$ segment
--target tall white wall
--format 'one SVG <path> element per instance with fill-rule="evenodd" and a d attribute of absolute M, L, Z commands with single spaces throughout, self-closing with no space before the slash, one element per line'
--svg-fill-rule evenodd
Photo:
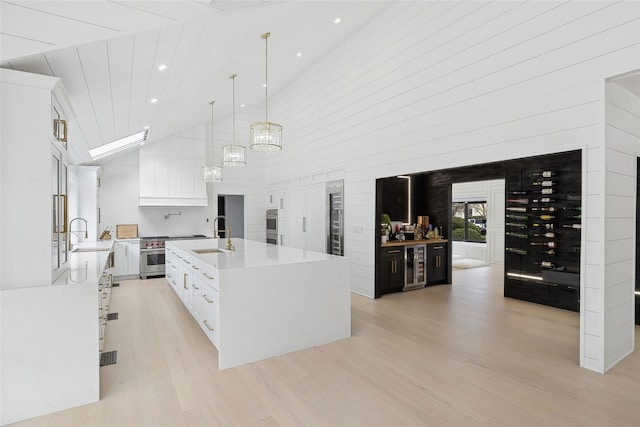
<path fill-rule="evenodd" d="M 377 234 L 375 219 L 375 178 L 579 149 L 587 150 L 584 174 L 587 216 L 584 232 L 590 237 L 585 249 L 585 277 L 604 280 L 603 236 L 589 231 L 589 226 L 603 227 L 600 198 L 604 185 L 603 169 L 594 159 L 603 157 L 603 79 L 637 68 L 640 49 L 639 2 L 396 2 L 319 64 L 270 100 L 270 115 L 286 127 L 286 149 L 269 162 L 268 182 L 281 182 L 291 178 L 330 170 L 337 163 L 345 167 L 345 253 L 352 261 L 352 290 L 374 297 L 374 250 Z M 583 291 L 583 304 L 603 313 L 605 294 Z M 589 359 L 581 357 L 581 365 L 602 372 L 604 365 L 604 351 Z M 596 340 L 604 349 L 604 337 Z M 581 342 L 587 341 L 582 328 Z"/>
<path fill-rule="evenodd" d="M 636 175 L 638 147 L 640 143 L 640 99 L 615 83 L 607 83 L 605 87 L 606 102 L 605 107 L 605 171 L 604 202 L 605 224 L 604 231 L 605 249 L 604 258 L 605 270 L 603 312 L 601 326 L 604 333 L 604 368 L 607 370 L 632 351 L 634 347 L 635 235 L 636 197 L 637 179 Z"/>

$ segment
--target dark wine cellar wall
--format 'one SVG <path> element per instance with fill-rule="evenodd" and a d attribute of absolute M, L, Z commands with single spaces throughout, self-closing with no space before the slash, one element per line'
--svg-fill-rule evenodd
<path fill-rule="evenodd" d="M 505 227 L 505 232 L 527 235 L 513 238 L 505 236 L 505 247 L 526 249 L 526 254 L 522 255 L 512 252 L 505 252 L 505 296 L 516 298 L 575 311 L 579 310 L 580 229 L 572 226 L 580 223 L 582 168 L 581 150 L 565 152 L 457 168 L 421 173 L 412 175 L 412 201 L 414 221 L 416 215 L 429 215 L 431 224 L 442 228 L 447 239 L 451 234 L 451 184 L 456 183 L 498 179 L 505 179 L 506 199 L 526 198 L 528 202 L 521 205 L 527 206 L 521 216 L 527 218 L 518 223 L 525 226 Z M 553 181 L 551 202 L 542 203 L 539 191 L 543 188 L 532 184 L 537 181 L 543 181 L 542 177 L 533 174 L 550 171 L 555 175 L 547 180 Z M 554 216 L 543 224 L 553 224 L 554 238 L 539 236 L 541 229 L 547 230 L 546 225 L 534 226 L 542 223 L 540 216 L 546 214 Z M 380 198 L 385 197 L 381 187 L 381 178 L 378 182 L 377 193 L 378 222 L 382 206 Z M 550 242 L 557 247 L 553 248 L 541 244 Z M 509 215 L 516 212 L 506 211 L 504 216 Z M 447 280 L 451 284 L 451 269 Z M 515 191 L 527 194 L 508 194 Z M 449 259 L 451 259 L 451 245 L 449 245 Z M 545 271 L 545 280 L 534 279 L 541 278 Z M 376 244 L 376 256 L 380 248 Z M 509 206 L 521 204 L 505 203 Z M 552 253 L 541 253 L 552 249 Z M 552 213 L 549 208 L 557 209 Z"/>

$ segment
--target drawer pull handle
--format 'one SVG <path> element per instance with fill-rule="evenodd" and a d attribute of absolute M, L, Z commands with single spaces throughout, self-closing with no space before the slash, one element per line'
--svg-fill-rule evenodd
<path fill-rule="evenodd" d="M 200 288 L 194 285 L 192 285 L 193 288 L 197 290 L 200 289 Z"/>
<path fill-rule="evenodd" d="M 433 247 L 434 250 L 439 249 L 443 249 L 443 246 L 439 246 L 437 247 Z"/>
<path fill-rule="evenodd" d="M 205 301 L 206 301 L 210 304 L 213 304 L 214 301 L 209 299 L 206 294 L 203 294 L 202 296 Z"/>
<path fill-rule="evenodd" d="M 196 270 L 199 270 L 199 268 L 195 265 L 192 267 Z"/>
<path fill-rule="evenodd" d="M 203 320 L 203 324 L 206 326 L 209 331 L 214 331 L 214 328 L 211 328 L 208 323 L 207 320 Z"/>
<path fill-rule="evenodd" d="M 185 260 L 184 261 L 185 263 L 190 265 L 191 263 L 189 261 Z"/>
<path fill-rule="evenodd" d="M 394 253 L 398 253 L 401 251 L 399 250 L 392 250 L 394 251 L 390 251 L 386 252 L 389 254 Z"/>
<path fill-rule="evenodd" d="M 204 277 L 208 278 L 206 279 L 214 280 L 214 277 L 209 276 L 207 273 L 203 273 Z"/>

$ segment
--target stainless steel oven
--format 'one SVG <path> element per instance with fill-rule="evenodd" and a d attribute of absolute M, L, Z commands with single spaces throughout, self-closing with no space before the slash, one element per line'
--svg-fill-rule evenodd
<path fill-rule="evenodd" d="M 165 274 L 165 241 L 170 237 L 166 236 L 154 236 L 150 237 L 145 237 L 141 239 L 140 260 L 140 278 L 145 279 L 151 276 L 161 276 Z"/>
<path fill-rule="evenodd" d="M 271 244 L 278 244 L 278 209 L 268 209 L 266 212 L 266 243 Z"/>

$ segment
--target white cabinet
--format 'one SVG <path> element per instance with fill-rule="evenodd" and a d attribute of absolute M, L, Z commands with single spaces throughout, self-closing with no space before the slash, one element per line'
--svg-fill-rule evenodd
<path fill-rule="evenodd" d="M 205 163 L 205 134 L 203 126 L 199 126 L 142 147 L 139 153 L 139 206 L 208 206 L 206 185 L 202 178 L 202 168 Z"/>
<path fill-rule="evenodd" d="M 68 270 L 68 247 L 67 242 L 68 170 L 67 133 L 72 111 L 60 79 L 46 76 L 5 69 L 0 69 L 1 92 L 0 97 L 0 170 L 2 218 L 0 225 L 0 253 L 0 286 L 4 289 L 50 284 Z"/>
<path fill-rule="evenodd" d="M 114 242 L 114 259 L 113 276 L 121 279 L 126 278 L 135 278 L 139 277 L 140 269 L 140 239 L 132 239 L 130 240 L 118 240 Z"/>
<path fill-rule="evenodd" d="M 320 252 L 326 252 L 326 217 L 325 184 L 321 183 L 289 190 L 289 194 L 287 206 L 288 218 L 288 231 L 285 236 L 286 246 Z"/>

